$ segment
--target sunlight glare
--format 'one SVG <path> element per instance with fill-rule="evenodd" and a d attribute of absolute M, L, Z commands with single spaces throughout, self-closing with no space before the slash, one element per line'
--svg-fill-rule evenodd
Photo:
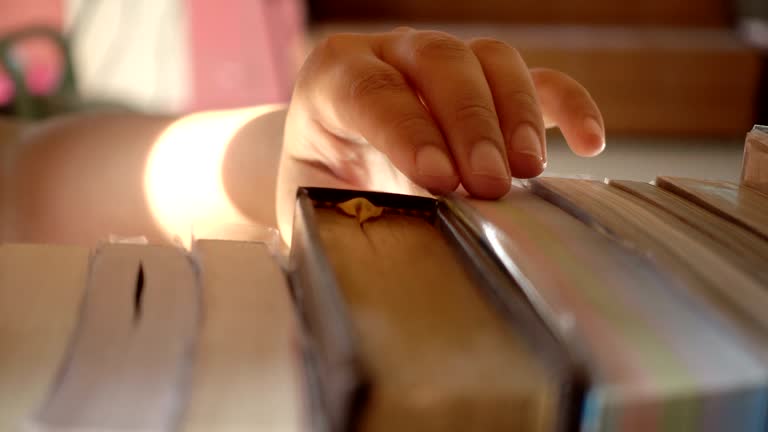
<path fill-rule="evenodd" d="M 144 178 L 145 193 L 149 207 L 156 222 L 169 237 L 189 248 L 194 229 L 210 233 L 234 225 L 247 225 L 251 223 L 234 205 L 226 192 L 222 178 L 222 168 L 229 144 L 243 126 L 255 118 L 277 110 L 280 106 L 270 105 L 252 108 L 199 113 L 186 116 L 174 122 L 159 136 L 148 157 Z"/>

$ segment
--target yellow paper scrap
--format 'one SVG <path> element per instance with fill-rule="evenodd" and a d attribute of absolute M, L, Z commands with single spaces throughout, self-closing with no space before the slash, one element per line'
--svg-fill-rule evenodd
<path fill-rule="evenodd" d="M 337 205 L 342 211 L 350 216 L 356 217 L 360 224 L 370 219 L 380 216 L 383 212 L 383 208 L 375 206 L 371 202 L 364 198 L 355 198 L 339 204 Z"/>

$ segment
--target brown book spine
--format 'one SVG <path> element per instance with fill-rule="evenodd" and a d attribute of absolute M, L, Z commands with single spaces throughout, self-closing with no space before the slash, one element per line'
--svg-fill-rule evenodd
<path fill-rule="evenodd" d="M 301 189 L 297 192 L 296 209 L 294 216 L 292 241 L 288 273 L 303 328 L 302 348 L 305 365 L 309 405 L 308 409 L 309 421 L 316 431 L 325 432 L 351 430 L 351 415 L 356 398 L 364 388 L 362 368 L 348 316 L 337 288 L 338 284 L 327 257 L 319 246 L 320 240 L 314 220 L 313 202 L 306 189 Z"/>
<path fill-rule="evenodd" d="M 578 426 L 588 381 L 586 372 L 573 349 L 532 303 L 528 296 L 502 268 L 492 248 L 478 238 L 480 226 L 469 208 L 463 208 L 459 202 L 396 194 L 323 188 L 305 188 L 298 190 L 289 268 L 290 278 L 307 336 L 305 353 L 314 406 L 310 409 L 314 424 L 324 430 L 348 430 L 355 424 L 355 416 L 372 382 L 363 364 L 351 321 L 351 314 L 342 298 L 337 277 L 322 246 L 315 216 L 315 208 L 333 208 L 357 198 L 363 198 L 385 214 L 418 216 L 436 227 L 458 253 L 478 287 L 478 293 L 524 340 L 559 384 L 558 407 L 555 431 L 573 430 Z"/>

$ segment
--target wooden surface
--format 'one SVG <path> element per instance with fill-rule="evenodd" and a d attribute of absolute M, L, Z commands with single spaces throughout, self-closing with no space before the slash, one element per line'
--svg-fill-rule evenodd
<path fill-rule="evenodd" d="M 356 219 L 331 209 L 319 209 L 317 213 L 318 229 L 351 314 L 353 325 L 359 337 L 364 367 L 372 377 L 372 390 L 364 410 L 361 430 L 370 432 L 408 430 L 431 431 L 468 431 L 551 430 L 554 413 L 546 378 L 522 340 L 483 301 L 447 243 L 436 230 L 420 218 L 388 215 L 360 224 Z"/>
<path fill-rule="evenodd" d="M 312 17 L 317 20 L 340 19 L 393 19 L 502 21 L 512 23 L 582 24 L 641 25 L 688 25 L 703 26 L 728 25 L 732 14 L 730 1 L 725 0 L 656 0 L 634 1 L 594 0 L 477 0 L 468 2 L 459 0 L 376 0 L 363 2 L 352 0 L 309 0 L 309 6 Z"/>

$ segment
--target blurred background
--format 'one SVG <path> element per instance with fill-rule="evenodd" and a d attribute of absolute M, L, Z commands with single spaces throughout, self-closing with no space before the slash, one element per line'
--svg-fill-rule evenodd
<path fill-rule="evenodd" d="M 343 31 L 385 31 L 399 25 L 445 30 L 461 37 L 489 36 L 504 40 L 520 50 L 531 67 L 552 67 L 571 74 L 589 89 L 603 111 L 608 137 L 608 149 L 595 161 L 571 157 L 557 132 L 551 133 L 549 174 L 602 176 L 647 180 L 661 174 L 737 180 L 744 135 L 756 123 L 768 123 L 768 74 L 764 65 L 768 48 L 768 0 L 755 0 L 425 0 L 0 0 L 0 114 L 31 120 L 94 107 L 169 114 L 288 101 L 295 73 L 312 46 L 327 34 Z"/>

